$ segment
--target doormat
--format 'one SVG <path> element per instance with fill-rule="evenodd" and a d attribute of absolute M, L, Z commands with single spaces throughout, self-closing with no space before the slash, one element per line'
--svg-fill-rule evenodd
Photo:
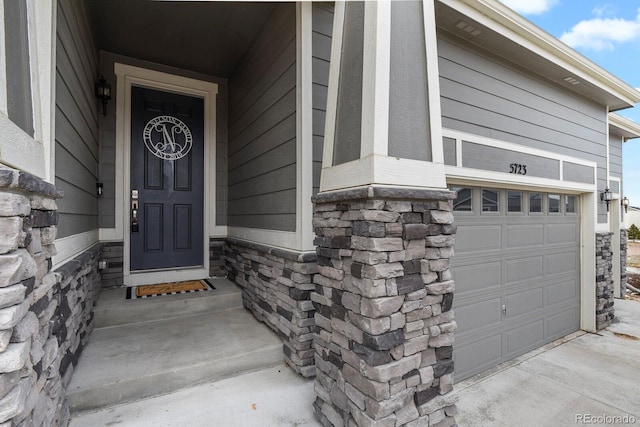
<path fill-rule="evenodd" d="M 154 297 L 152 296 L 183 294 L 194 292 L 211 290 L 215 288 L 210 281 L 205 279 L 206 280 L 196 280 L 149 285 L 145 285 L 130 287 L 126 288 L 126 299 L 136 299 Z"/>

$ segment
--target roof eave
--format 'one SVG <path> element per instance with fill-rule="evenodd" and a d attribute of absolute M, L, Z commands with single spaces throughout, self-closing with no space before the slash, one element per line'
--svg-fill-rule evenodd
<path fill-rule="evenodd" d="M 640 92 L 593 62 L 556 38 L 552 36 L 506 6 L 496 0 L 438 0 L 442 3 L 466 15 L 496 32 L 514 41 L 532 52 L 545 58 L 580 78 L 598 87 L 620 101 L 615 109 L 632 107 L 640 101 Z M 625 104 L 623 108 L 619 103 Z"/>
<path fill-rule="evenodd" d="M 632 120 L 629 119 L 614 113 L 609 113 L 609 126 L 619 130 L 626 140 L 640 137 L 640 125 Z"/>

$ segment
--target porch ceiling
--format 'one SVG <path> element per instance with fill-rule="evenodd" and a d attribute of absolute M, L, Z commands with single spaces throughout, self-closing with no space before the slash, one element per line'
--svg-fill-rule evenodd
<path fill-rule="evenodd" d="M 89 12 L 97 49 L 220 77 L 229 77 L 252 43 L 273 8 L 273 3 L 225 2 L 203 2 L 181 1 L 176 2 L 137 0 L 89 0 Z"/>

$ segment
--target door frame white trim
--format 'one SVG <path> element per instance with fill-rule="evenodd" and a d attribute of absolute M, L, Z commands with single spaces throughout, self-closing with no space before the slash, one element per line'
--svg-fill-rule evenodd
<path fill-rule="evenodd" d="M 111 233 L 116 236 L 108 236 L 101 231 L 100 240 L 123 240 L 123 284 L 127 286 L 204 278 L 209 276 L 209 240 L 210 230 L 215 230 L 216 200 L 215 196 L 216 162 L 216 96 L 218 92 L 218 84 L 137 67 L 115 62 L 114 69 L 117 78 L 116 121 L 116 200 L 115 204 L 116 226 Z M 130 165 L 131 99 L 131 85 L 147 87 L 153 89 L 199 97 L 204 99 L 204 170 L 203 237 L 203 265 L 194 268 L 133 273 L 130 269 L 130 235 L 126 230 L 129 219 L 129 210 L 128 206 L 130 183 Z"/>

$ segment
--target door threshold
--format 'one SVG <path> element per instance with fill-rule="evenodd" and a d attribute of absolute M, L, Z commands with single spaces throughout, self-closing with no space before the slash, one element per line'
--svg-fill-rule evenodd
<path fill-rule="evenodd" d="M 209 277 L 209 271 L 200 265 L 199 267 L 187 267 L 157 270 L 151 270 L 131 272 L 123 277 L 124 286 L 134 286 L 176 282 L 190 280 L 201 280 Z"/>
<path fill-rule="evenodd" d="M 196 266 L 174 267 L 164 268 L 140 270 L 131 270 L 130 273 L 131 275 L 138 274 L 142 274 L 158 272 L 164 272 L 179 271 L 199 269 L 203 269 L 205 267 L 202 265 L 194 265 Z"/>

